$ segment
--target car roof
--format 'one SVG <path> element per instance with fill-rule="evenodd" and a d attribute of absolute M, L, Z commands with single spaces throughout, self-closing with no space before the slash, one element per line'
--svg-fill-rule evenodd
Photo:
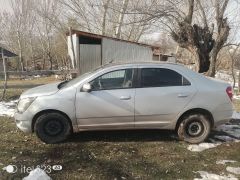
<path fill-rule="evenodd" d="M 134 62 L 114 62 L 105 64 L 101 67 L 105 67 L 103 68 L 107 67 L 122 66 L 140 65 L 140 66 L 144 65 L 142 66 L 147 65 L 166 65 L 183 66 L 182 64 L 170 62 L 158 61 L 138 61 Z"/>

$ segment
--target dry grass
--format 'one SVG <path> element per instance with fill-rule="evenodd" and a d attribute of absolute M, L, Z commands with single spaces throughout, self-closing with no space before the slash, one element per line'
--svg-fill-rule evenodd
<path fill-rule="evenodd" d="M 49 76 L 51 77 L 44 77 L 31 79 L 23 80 L 16 79 L 10 80 L 8 82 L 8 88 L 6 92 L 6 95 L 4 100 L 8 100 L 17 99 L 23 91 L 24 91 L 30 88 L 41 85 L 54 82 L 59 81 L 54 78 L 54 76 Z M 0 94 L 1 96 L 3 89 L 2 91 L 3 86 L 0 86 Z M 3 81 L 0 81 L 0 84 L 3 84 Z"/>
<path fill-rule="evenodd" d="M 32 85 L 45 84 L 53 82 L 57 81 L 56 80 L 54 76 L 47 76 L 49 77 L 45 77 L 33 78 L 35 77 L 19 80 L 21 79 L 9 79 L 8 81 L 8 85 Z M 4 81 L 0 80 L 0 84 L 4 83 L 2 82 Z"/>
<path fill-rule="evenodd" d="M 0 118 L 1 123 L 0 142 L 0 169 L 5 166 L 12 164 L 17 165 L 17 167 L 35 167 L 38 165 L 54 165 L 59 164 L 63 166 L 63 171 L 51 171 L 50 176 L 54 179 L 146 179 L 192 179 L 199 176 L 194 171 L 203 170 L 218 174 L 222 172 L 226 173 L 226 165 L 216 165 L 216 160 L 233 159 L 239 161 L 233 166 L 240 166 L 240 143 L 226 143 L 216 148 L 211 149 L 198 153 L 191 152 L 187 150 L 187 143 L 177 141 L 173 133 L 168 131 L 125 131 L 103 132 L 85 132 L 79 133 L 73 136 L 65 143 L 53 145 L 48 145 L 43 143 L 33 135 L 27 135 L 16 129 L 13 119 L 7 118 Z M 0 170 L 0 179 L 20 179 L 28 174 L 19 172 L 13 175 Z"/>

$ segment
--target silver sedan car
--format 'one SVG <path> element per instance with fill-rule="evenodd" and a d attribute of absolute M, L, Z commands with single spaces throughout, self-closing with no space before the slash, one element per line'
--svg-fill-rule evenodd
<path fill-rule="evenodd" d="M 114 130 L 137 129 L 164 129 L 175 130 L 178 134 L 180 140 L 184 140 L 190 143 L 199 143 L 205 140 L 214 127 L 227 122 L 231 119 L 233 111 L 232 98 L 233 93 L 230 84 L 206 77 L 190 70 L 181 65 L 169 63 L 145 62 L 140 63 L 116 64 L 109 64 L 69 81 L 61 82 L 40 86 L 26 91 L 20 97 L 15 115 L 16 124 L 18 128 L 27 133 L 35 132 L 40 139 L 47 143 L 57 143 L 65 140 L 74 132 L 94 130 Z"/>

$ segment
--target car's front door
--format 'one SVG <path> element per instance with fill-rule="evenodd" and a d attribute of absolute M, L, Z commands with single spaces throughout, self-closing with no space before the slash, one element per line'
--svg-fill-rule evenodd
<path fill-rule="evenodd" d="M 139 88 L 136 89 L 135 104 L 135 126 L 138 128 L 161 128 L 165 127 L 168 128 L 173 122 L 176 118 L 178 114 L 190 101 L 193 96 L 196 92 L 195 87 L 184 77 L 179 73 L 171 69 L 163 68 L 143 68 L 139 69 L 140 77 L 140 83 Z"/>
<path fill-rule="evenodd" d="M 76 96 L 76 115 L 78 123 L 79 129 L 119 129 L 134 128 L 134 105 L 135 89 L 133 85 L 134 69 L 130 68 L 129 69 L 113 70 L 115 71 L 108 72 L 100 76 L 89 82 L 92 88 L 91 92 L 78 92 Z"/>

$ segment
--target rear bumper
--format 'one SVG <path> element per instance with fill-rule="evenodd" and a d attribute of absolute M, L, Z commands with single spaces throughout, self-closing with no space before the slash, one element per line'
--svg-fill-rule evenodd
<path fill-rule="evenodd" d="M 218 111 L 213 114 L 214 120 L 214 127 L 216 127 L 222 124 L 228 123 L 232 118 L 233 113 L 233 109 L 229 110 L 224 110 L 226 111 L 222 110 L 224 111 Z"/>

